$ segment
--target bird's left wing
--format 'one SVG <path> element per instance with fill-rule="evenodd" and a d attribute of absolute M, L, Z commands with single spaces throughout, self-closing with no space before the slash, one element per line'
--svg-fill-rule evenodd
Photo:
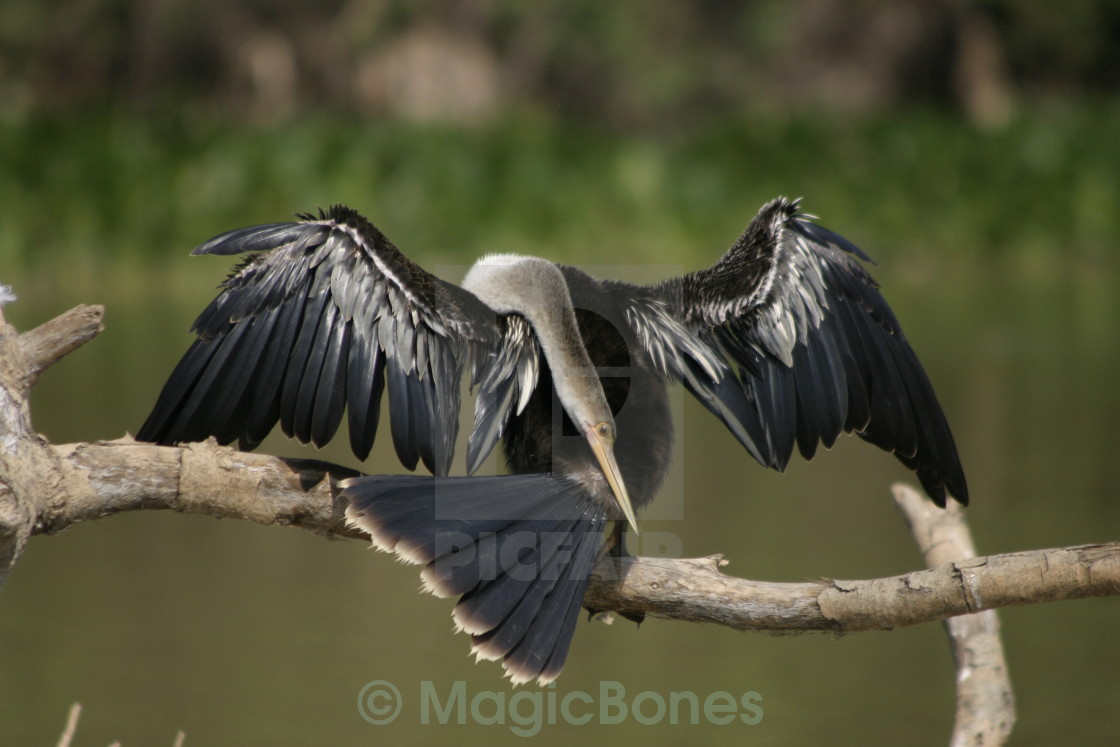
<path fill-rule="evenodd" d="M 677 378 L 711 411 L 718 416 L 761 464 L 777 469 L 785 468 L 796 442 L 804 458 L 811 458 L 820 442 L 829 448 L 841 432 L 852 432 L 892 453 L 918 476 L 931 499 L 944 506 L 947 491 L 966 504 L 967 487 L 951 432 L 927 377 L 875 282 L 857 260 L 867 258 L 857 247 L 798 212 L 798 202 L 780 198 L 765 205 L 728 252 L 713 267 L 631 292 L 627 310 L 628 321 L 653 361 L 667 375 Z"/>
<path fill-rule="evenodd" d="M 469 365 L 475 382 L 490 377 L 493 386 L 507 387 L 508 382 L 493 371 L 494 350 L 503 351 L 511 325 L 467 291 L 432 276 L 403 255 L 380 231 L 352 209 L 337 206 L 316 216 L 301 216 L 300 222 L 263 225 L 224 233 L 197 247 L 193 253 L 226 255 L 253 252 L 224 283 L 221 292 L 192 326 L 198 337 L 174 371 L 137 438 L 162 443 L 193 441 L 215 436 L 222 444 L 238 440 L 243 448 L 254 448 L 279 422 L 287 435 L 322 446 L 333 437 L 347 410 L 351 448 L 360 459 L 368 457 L 378 424 L 381 396 L 387 382 L 390 392 L 390 425 L 395 449 L 403 465 L 412 470 L 420 459 L 435 475 L 449 472 L 458 427 L 461 373 Z"/>

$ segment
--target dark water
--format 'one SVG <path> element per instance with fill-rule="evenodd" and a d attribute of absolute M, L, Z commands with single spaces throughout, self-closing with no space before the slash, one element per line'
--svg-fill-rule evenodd
<path fill-rule="evenodd" d="M 184 729 L 188 744 L 485 744 L 535 730 L 531 695 L 520 695 L 516 709 L 495 702 L 514 694 L 494 663 L 473 664 L 465 637 L 452 634 L 449 602 L 418 594 L 418 574 L 357 542 L 328 542 L 300 531 L 147 511 L 88 523 L 58 536 L 35 538 L 0 597 L 0 740 L 6 744 L 54 744 L 72 701 L 84 706 L 77 744 L 169 744 Z M 969 518 L 981 554 L 1117 539 L 1120 521 L 1116 447 L 1120 440 L 1120 355 L 1117 344 L 1120 281 L 1115 254 L 1070 262 L 1056 254 L 1028 264 L 914 266 L 882 257 L 878 273 L 941 397 L 961 447 L 973 494 Z M 546 721 L 549 702 L 578 691 L 607 704 L 606 720 L 618 717 L 604 691 L 640 708 L 616 725 L 600 725 L 597 708 L 572 699 L 574 715 L 590 714 L 590 724 L 543 724 L 533 742 L 704 743 L 719 739 L 744 743 L 945 744 L 951 726 L 954 672 L 939 625 L 847 636 L 775 637 L 652 619 L 637 629 L 628 622 L 580 624 L 566 670 L 539 702 Z M 676 471 L 644 532 L 670 538 L 685 556 L 725 553 L 731 574 L 776 581 L 884 576 L 916 569 L 922 561 L 889 499 L 889 484 L 908 475 L 893 459 L 852 438 L 781 476 L 760 469 L 707 414 L 680 394 Z M 223 270 L 178 263 L 159 272 L 123 271 L 80 280 L 10 275 L 22 299 L 5 311 L 24 330 L 79 302 L 107 304 L 105 333 L 46 374 L 34 393 L 35 426 L 55 443 L 117 437 L 139 425 L 187 339 L 185 329 Z M 1004 610 L 1001 618 L 1019 710 L 1015 744 L 1113 744 L 1120 729 L 1120 606 L 1107 598 Z M 735 708 L 759 723 L 716 725 L 700 711 L 698 724 L 670 722 L 657 708 L 675 693 L 690 692 L 702 700 L 722 691 L 752 704 Z M 404 706 L 392 725 L 372 726 L 358 713 L 359 692 L 375 679 L 394 683 Z M 466 725 L 422 724 L 425 686 L 445 703 L 461 681 Z M 383 437 L 366 471 L 398 470 Z M 300 447 L 274 437 L 261 450 L 293 455 Z M 351 464 L 342 447 L 331 447 L 322 457 Z M 507 724 L 484 725 L 500 713 Z"/>

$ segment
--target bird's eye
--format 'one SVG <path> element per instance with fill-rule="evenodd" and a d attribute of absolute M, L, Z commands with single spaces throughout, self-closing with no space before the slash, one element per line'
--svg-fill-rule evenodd
<path fill-rule="evenodd" d="M 601 438 L 606 438 L 610 436 L 611 430 L 609 424 L 605 422 L 601 422 L 596 426 L 596 430 L 598 434 Z"/>

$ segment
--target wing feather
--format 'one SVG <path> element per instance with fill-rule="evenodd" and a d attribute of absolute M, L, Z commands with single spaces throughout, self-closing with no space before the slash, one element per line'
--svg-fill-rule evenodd
<path fill-rule="evenodd" d="M 391 397 L 390 418 L 394 444 L 404 465 L 413 469 L 420 460 L 433 472 L 444 475 L 451 466 L 460 405 L 459 379 L 467 362 L 480 377 L 480 360 L 503 343 L 499 317 L 470 293 L 430 275 L 407 258 L 372 224 L 349 208 L 337 206 L 316 216 L 303 215 L 298 222 L 268 224 L 226 232 L 198 246 L 193 254 L 249 254 L 224 283 L 221 292 L 199 316 L 192 328 L 198 338 L 171 376 L 137 438 L 166 444 L 215 436 L 224 444 L 237 439 L 244 448 L 254 448 L 279 421 L 285 433 L 321 447 L 334 436 L 347 410 L 349 441 L 355 454 L 364 459 L 372 446 L 380 415 L 380 399 L 387 380 Z"/>
<path fill-rule="evenodd" d="M 870 261 L 857 247 L 798 212 L 798 202 L 780 198 L 765 205 L 728 252 L 713 267 L 633 292 L 628 317 L 651 358 L 669 377 L 678 378 L 711 411 L 719 417 L 760 463 L 780 470 L 787 465 L 795 444 L 806 459 L 813 457 L 819 444 L 830 447 L 841 432 L 852 432 L 894 454 L 917 475 L 933 500 L 943 506 L 947 492 L 967 504 L 967 487 L 953 437 L 930 382 L 878 287 L 858 260 Z M 647 311 L 658 302 L 673 323 Z"/>
<path fill-rule="evenodd" d="M 380 414 L 380 404 L 385 385 L 385 362 L 383 352 L 359 326 L 353 334 L 348 361 L 347 386 L 346 390 L 349 436 L 354 453 L 359 459 L 366 460 L 373 445 Z"/>
<path fill-rule="evenodd" d="M 473 428 L 468 442 L 467 461 L 469 474 L 476 472 L 503 434 L 511 416 L 521 412 L 527 404 L 529 396 L 537 386 L 540 363 L 540 350 L 530 324 L 523 316 L 511 315 L 504 318 L 503 343 L 496 354 L 490 358 L 481 377 Z"/>

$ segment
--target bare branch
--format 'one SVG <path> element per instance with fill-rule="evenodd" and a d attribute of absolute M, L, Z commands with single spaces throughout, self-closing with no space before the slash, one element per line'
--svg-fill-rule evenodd
<path fill-rule="evenodd" d="M 70 747 L 77 729 L 78 722 L 82 711 L 81 703 L 75 702 L 70 709 L 64 731 L 57 743 L 57 747 Z M 185 732 L 179 730 L 173 743 L 173 747 L 182 747 L 185 741 Z M 111 743 L 110 747 L 120 747 L 120 741 Z"/>
<path fill-rule="evenodd" d="M 956 561 L 902 575 L 877 579 L 775 583 L 734 578 L 721 573 L 722 558 L 683 559 L 643 558 L 604 559 L 597 568 L 585 600 L 588 607 L 606 610 L 627 610 L 675 619 L 719 624 L 738 629 L 778 632 L 887 630 L 1005 606 L 1120 594 L 1120 542 L 1014 553 Z M 75 523 L 129 510 L 160 509 L 245 520 L 267 525 L 289 525 L 332 536 L 361 537 L 343 521 L 345 505 L 336 482 L 357 472 L 313 460 L 293 460 L 242 452 L 210 442 L 165 448 L 124 438 L 116 441 L 51 447 L 68 471 L 81 478 L 85 489 L 73 499 L 52 502 L 40 511 L 33 533 L 53 533 Z"/>
<path fill-rule="evenodd" d="M 43 506 L 53 501 L 66 501 L 84 492 L 81 483 L 72 481 L 71 475 L 50 449 L 47 443 L 32 431 L 27 398 L 28 391 L 42 370 L 101 331 L 102 308 L 80 306 L 28 333 L 20 334 L 5 322 L 0 311 L 0 588 L 23 549 Z"/>
<path fill-rule="evenodd" d="M 75 702 L 70 709 L 64 730 L 57 744 L 57 747 L 70 747 L 72 741 L 76 730 L 82 707 L 80 703 Z"/>
<path fill-rule="evenodd" d="M 225 518 L 241 519 L 264 525 L 289 525 L 332 536 L 362 538 L 366 535 L 344 524 L 345 499 L 340 498 L 337 481 L 360 474 L 354 470 L 316 460 L 285 458 L 249 453 L 218 445 L 214 440 L 169 448 L 140 442 L 127 436 L 116 441 L 72 444 L 51 447 L 60 459 L 90 487 L 85 499 L 54 503 L 41 513 L 33 534 L 58 532 L 72 524 L 126 511 L 160 509 Z"/>
<path fill-rule="evenodd" d="M 289 460 L 238 451 L 208 443 L 168 448 L 135 442 L 129 437 L 110 442 L 51 446 L 31 431 L 22 383 L 30 371 L 74 348 L 63 340 L 96 334 L 101 312 L 80 307 L 33 332 L 32 343 L 8 326 L 0 326 L 0 585 L 30 535 L 57 532 L 71 524 L 128 510 L 161 509 L 240 519 L 268 525 L 292 525 L 330 536 L 361 536 L 344 524 L 344 507 L 336 481 L 357 474 L 349 469 L 310 460 Z M 861 581 L 826 580 L 804 583 L 772 583 L 733 578 L 720 573 L 721 558 L 691 559 L 631 558 L 603 560 L 587 591 L 587 606 L 607 610 L 630 610 L 676 619 L 715 623 L 743 630 L 848 632 L 892 629 L 1000 607 L 1120 593 L 1120 543 L 1007 554 L 946 563 L 901 576 Z M 26 350 L 43 351 L 32 356 L 29 365 Z"/>
<path fill-rule="evenodd" d="M 33 385 L 42 371 L 94 337 L 104 329 L 102 322 L 104 311 L 103 307 L 80 305 L 20 336 L 20 343 L 24 359 L 24 381 L 27 388 Z"/>
<path fill-rule="evenodd" d="M 797 583 L 772 583 L 728 577 L 717 570 L 726 563 L 721 556 L 680 560 L 645 558 L 607 559 L 599 565 L 585 601 L 593 609 L 636 611 L 672 619 L 720 624 L 737 629 L 776 632 L 889 630 L 999 607 L 1120 594 L 1120 542 L 989 556 L 949 563 L 899 576 L 867 580 L 827 580 Z"/>
<path fill-rule="evenodd" d="M 990 609 L 975 614 L 950 618 L 944 622 L 957 668 L 957 707 L 951 747 L 988 747 L 1005 744 L 1016 721 L 1015 703 L 999 631 L 999 621 L 995 611 Z M 895 501 L 908 523 L 927 564 L 936 565 L 975 558 L 974 544 L 962 511 L 958 505 L 950 504 L 946 510 L 937 509 L 908 486 L 896 483 L 892 488 Z"/>

